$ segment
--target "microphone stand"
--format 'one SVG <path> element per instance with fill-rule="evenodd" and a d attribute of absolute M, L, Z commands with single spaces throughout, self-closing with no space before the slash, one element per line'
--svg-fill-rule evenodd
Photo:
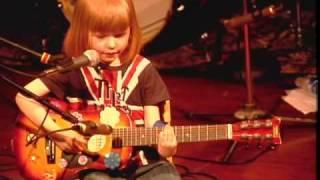
<path fill-rule="evenodd" d="M 244 106 L 244 108 L 239 110 L 235 112 L 234 117 L 239 120 L 250 120 L 262 117 L 266 117 L 266 113 L 263 111 L 257 108 L 254 102 L 253 97 L 253 86 L 252 77 L 251 64 L 250 47 L 249 30 L 249 26 L 247 23 L 243 25 L 244 44 L 245 56 L 245 78 L 247 93 L 247 102 Z M 237 141 L 233 141 L 223 158 L 223 162 L 228 162 L 231 156 L 235 149 L 238 142 Z M 248 13 L 247 0 L 243 0 L 243 14 L 245 15 Z"/>
<path fill-rule="evenodd" d="M 51 61 L 60 60 L 64 58 L 64 54 L 52 55 L 46 52 L 40 53 L 23 46 L 17 43 L 11 41 L 0 36 L 0 41 L 10 45 L 14 47 L 29 53 L 39 58 L 41 63 L 44 64 L 49 64 Z"/>
<path fill-rule="evenodd" d="M 244 108 L 239 110 L 240 111 L 235 112 L 234 116 L 238 119 L 241 120 L 253 119 L 265 116 L 265 112 L 261 111 L 263 110 L 256 109 L 256 106 L 253 99 L 253 90 L 254 92 L 253 85 L 252 77 L 251 62 L 250 46 L 249 31 L 249 26 L 247 23 L 243 25 L 244 44 L 245 58 L 245 78 L 247 94 L 247 102 L 244 106 Z M 243 0 L 243 14 L 247 14 L 248 12 L 247 4 L 247 0 Z"/>
<path fill-rule="evenodd" d="M 72 123 L 78 123 L 79 121 L 76 117 L 71 114 L 67 112 L 63 111 L 56 106 L 51 103 L 46 99 L 43 98 L 36 95 L 30 91 L 24 88 L 13 81 L 9 79 L 3 75 L 1 73 L 1 79 L 2 79 L 7 83 L 12 86 L 18 89 L 19 91 L 20 92 L 29 97 L 30 97 L 38 102 L 52 110 L 60 115 L 65 119 L 71 122 Z"/>

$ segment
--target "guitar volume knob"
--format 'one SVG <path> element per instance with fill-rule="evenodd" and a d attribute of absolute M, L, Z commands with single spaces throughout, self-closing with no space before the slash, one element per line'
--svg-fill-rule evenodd
<path fill-rule="evenodd" d="M 105 157 L 104 162 L 106 167 L 111 168 L 109 169 L 113 170 L 119 167 L 120 165 L 120 156 L 119 154 L 114 152 L 111 152 L 105 155 Z"/>

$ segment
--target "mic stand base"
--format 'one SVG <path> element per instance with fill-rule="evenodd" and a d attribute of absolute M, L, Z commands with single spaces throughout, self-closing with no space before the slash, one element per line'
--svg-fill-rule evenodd
<path fill-rule="evenodd" d="M 261 110 L 256 108 L 255 104 L 245 104 L 245 106 L 244 108 L 239 110 L 234 113 L 234 117 L 237 119 L 242 120 L 247 120 L 261 118 L 266 117 L 266 113 L 265 112 Z"/>
<path fill-rule="evenodd" d="M 263 111 L 259 109 L 256 108 L 255 104 L 249 103 L 247 105 L 246 103 L 244 108 L 239 110 L 234 113 L 234 117 L 239 120 L 250 120 L 259 118 L 263 118 L 267 117 L 267 114 Z M 228 149 L 223 158 L 223 162 L 226 163 L 228 162 L 236 147 L 238 143 L 237 141 L 232 141 Z"/>

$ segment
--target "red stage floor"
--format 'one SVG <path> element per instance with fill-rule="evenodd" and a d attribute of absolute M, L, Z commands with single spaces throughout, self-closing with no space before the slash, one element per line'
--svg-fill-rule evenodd
<path fill-rule="evenodd" d="M 254 144 L 238 143 L 235 148 L 228 161 L 224 163 L 222 161 L 232 141 L 226 140 L 184 144 L 179 145 L 174 161 L 183 179 L 233 179 L 254 180 L 258 179 L 265 180 L 273 179 L 290 180 L 306 179 L 311 180 L 316 179 L 316 137 L 315 124 L 304 119 L 296 119 L 297 117 L 304 118 L 316 119 L 316 114 L 303 115 L 281 99 L 281 96 L 285 95 L 285 90 L 292 87 L 293 79 L 281 78 L 275 81 L 258 82 L 254 83 L 254 100 L 259 108 L 264 111 L 283 118 L 280 128 L 282 143 L 273 150 L 268 150 L 266 145 L 258 146 Z M 217 78 L 200 76 L 198 72 L 182 73 L 173 73 L 163 72 L 162 74 L 168 86 L 172 96 L 172 103 L 173 125 L 180 125 L 216 124 L 237 122 L 233 116 L 236 111 L 240 110 L 247 101 L 246 91 L 246 87 L 244 83 L 224 80 L 221 78 Z M 0 80 L 1 89 L 0 108 L 1 112 L 0 125 L 0 137 L 1 142 L 0 149 L 0 179 L 23 179 L 19 174 L 15 162 L 15 157 L 11 145 L 11 140 L 14 135 L 12 131 L 15 125 L 15 120 L 16 116 L 19 112 L 14 104 L 13 99 L 16 90 Z M 8 74 L 8 77 L 21 84 L 27 80 L 19 77 Z"/>

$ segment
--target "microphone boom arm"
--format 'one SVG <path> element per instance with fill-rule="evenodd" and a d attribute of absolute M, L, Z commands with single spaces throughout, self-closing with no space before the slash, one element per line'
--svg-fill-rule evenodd
<path fill-rule="evenodd" d="M 79 121 L 76 117 L 71 114 L 67 112 L 63 111 L 56 106 L 51 103 L 45 99 L 39 96 L 38 96 L 30 91 L 21 86 L 9 79 L 3 75 L 1 73 L 1 79 L 2 79 L 7 83 L 12 86 L 18 89 L 18 91 L 29 97 L 30 97 L 43 105 L 51 109 L 55 112 L 62 116 L 65 119 L 71 122 L 72 123 L 78 123 Z"/>

